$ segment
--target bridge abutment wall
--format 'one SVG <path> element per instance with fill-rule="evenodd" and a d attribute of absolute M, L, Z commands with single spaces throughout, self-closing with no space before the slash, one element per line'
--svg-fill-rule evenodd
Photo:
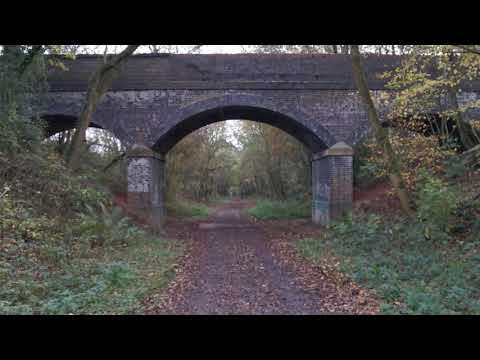
<path fill-rule="evenodd" d="M 312 222 L 319 225 L 326 225 L 332 220 L 342 217 L 351 211 L 353 200 L 353 149 L 341 141 L 322 153 L 316 154 L 312 157 Z"/>
<path fill-rule="evenodd" d="M 128 207 L 131 214 L 139 220 L 148 224 L 155 230 L 159 231 L 162 227 L 165 219 L 165 162 L 163 157 L 157 154 L 147 147 L 139 145 L 133 145 L 127 153 L 127 179 L 128 183 L 127 196 Z"/>

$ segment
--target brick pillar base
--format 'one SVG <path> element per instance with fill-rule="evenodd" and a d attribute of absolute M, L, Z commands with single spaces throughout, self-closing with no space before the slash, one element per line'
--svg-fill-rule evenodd
<path fill-rule="evenodd" d="M 164 173 L 165 165 L 163 157 L 155 153 L 148 147 L 141 145 L 133 145 L 131 149 L 127 152 L 127 175 L 128 183 L 127 200 L 129 209 L 134 216 L 150 225 L 155 230 L 160 230 L 164 222 L 165 215 L 164 200 L 165 178 Z"/>
<path fill-rule="evenodd" d="M 351 211 L 353 199 L 353 149 L 345 143 L 340 142 L 320 154 L 315 154 L 312 158 L 312 219 L 313 223 L 321 225 L 326 225 L 333 219 L 341 217 Z"/>

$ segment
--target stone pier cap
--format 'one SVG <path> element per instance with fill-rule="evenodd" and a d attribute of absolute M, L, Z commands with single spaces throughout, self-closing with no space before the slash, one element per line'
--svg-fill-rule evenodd
<path fill-rule="evenodd" d="M 338 143 L 329 148 L 322 152 L 318 153 L 312 155 L 312 161 L 318 160 L 328 156 L 353 156 L 354 152 L 353 148 L 344 142 L 338 142 Z"/>
<path fill-rule="evenodd" d="M 149 147 L 143 144 L 134 143 L 128 150 L 127 149 L 126 155 L 129 159 L 130 158 L 153 157 L 162 161 L 165 161 L 165 157 L 162 155 L 154 151 Z"/>

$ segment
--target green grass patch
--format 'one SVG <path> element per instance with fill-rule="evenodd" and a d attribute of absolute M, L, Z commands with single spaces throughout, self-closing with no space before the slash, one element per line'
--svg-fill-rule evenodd
<path fill-rule="evenodd" d="M 341 263 L 340 270 L 346 273 L 356 282 L 374 290 L 383 301 L 382 312 L 388 314 L 480 314 L 480 237 L 475 233 L 461 241 L 436 241 L 435 237 L 428 240 L 425 236 L 425 225 L 417 222 L 393 222 L 372 215 L 366 218 L 351 219 L 332 225 L 321 239 L 305 239 L 297 243 L 298 250 L 306 257 L 316 261 L 328 254 L 332 254 L 339 258 Z"/>
<path fill-rule="evenodd" d="M 312 204 L 298 201 L 284 201 L 286 202 L 263 200 L 258 200 L 255 207 L 248 209 L 248 214 L 258 219 L 264 220 L 273 219 L 284 219 L 307 218 L 311 216 L 311 205 Z"/>
<path fill-rule="evenodd" d="M 227 204 L 231 202 L 232 202 L 232 198 L 226 197 L 221 197 L 223 198 L 218 198 L 210 199 L 208 203 L 210 205 L 222 205 Z"/>
<path fill-rule="evenodd" d="M 206 217 L 210 215 L 210 209 L 207 205 L 187 200 L 181 200 L 177 199 L 176 201 L 172 202 L 168 202 L 166 205 L 167 211 L 169 215 L 180 217 L 193 217 L 197 218 Z"/>

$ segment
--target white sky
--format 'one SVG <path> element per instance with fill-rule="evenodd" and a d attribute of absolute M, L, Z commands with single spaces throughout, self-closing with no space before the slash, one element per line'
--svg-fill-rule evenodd
<path fill-rule="evenodd" d="M 252 45 L 202 45 L 198 53 L 212 54 L 217 53 L 236 53 L 247 52 L 252 49 Z M 177 46 L 179 52 L 187 52 L 191 49 L 193 45 L 155 45 L 160 48 L 160 52 L 176 52 Z M 103 54 L 105 50 L 105 45 L 87 45 L 85 46 L 90 52 Z M 108 52 L 118 53 L 126 46 L 124 45 L 108 45 Z M 135 53 L 150 53 L 149 45 L 141 45 L 139 49 Z"/>
<path fill-rule="evenodd" d="M 205 45 L 201 48 L 200 52 L 203 53 L 237 53 L 244 52 L 243 49 L 247 50 L 249 46 L 250 45 Z"/>

